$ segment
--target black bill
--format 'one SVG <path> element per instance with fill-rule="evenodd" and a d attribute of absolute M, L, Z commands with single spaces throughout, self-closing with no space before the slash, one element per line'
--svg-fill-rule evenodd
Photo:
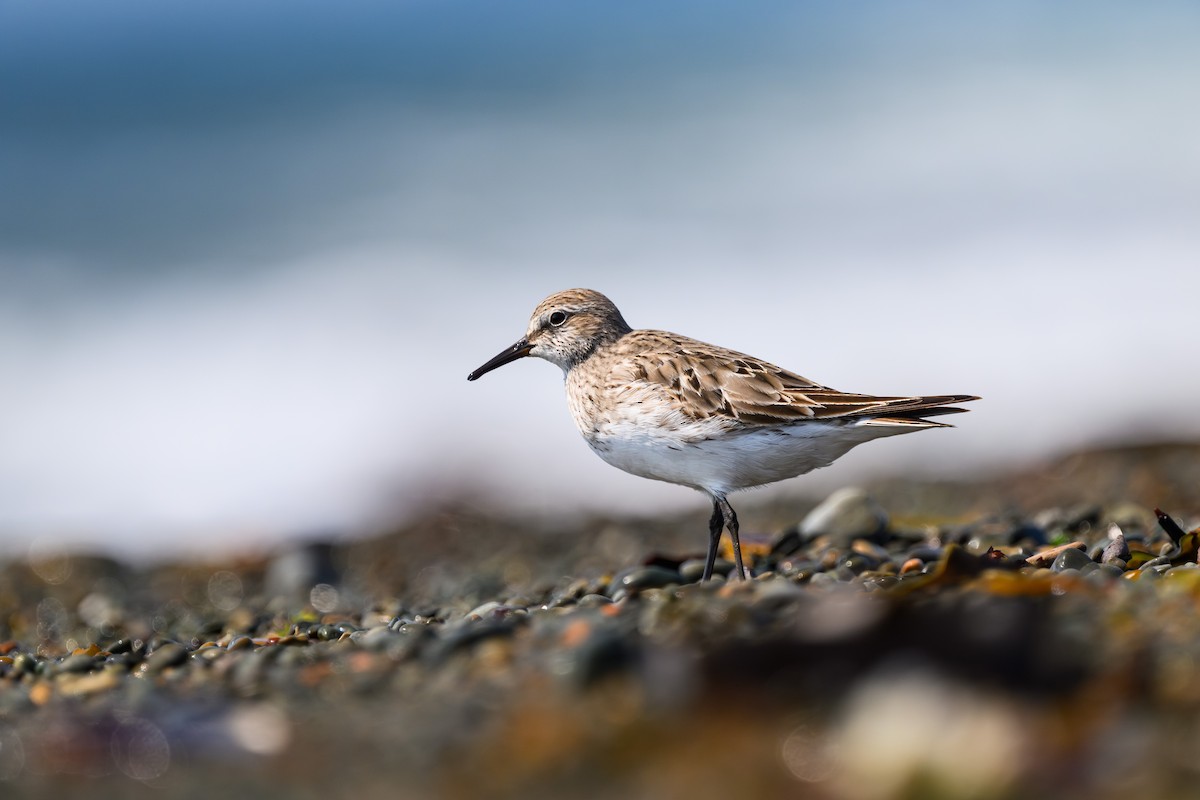
<path fill-rule="evenodd" d="M 473 381 L 493 370 L 508 363 L 529 355 L 533 345 L 523 338 L 494 357 L 468 375 L 468 381 Z"/>

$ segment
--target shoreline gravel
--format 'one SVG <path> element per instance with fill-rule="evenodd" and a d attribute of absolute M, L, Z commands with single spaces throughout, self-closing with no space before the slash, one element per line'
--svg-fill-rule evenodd
<path fill-rule="evenodd" d="M 1062 465 L 973 486 L 898 481 L 837 493 L 769 534 L 747 537 L 755 580 L 697 584 L 699 527 L 689 517 L 647 523 L 576 519 L 543 529 L 466 510 L 450 511 L 373 540 L 307 545 L 262 559 L 133 567 L 108 558 L 66 554 L 0 563 L 0 787 L 6 796 L 199 796 L 225 791 L 269 797 L 519 797 L 804 796 L 837 798 L 1186 796 L 1200 774 L 1200 586 L 1200 446 L 1099 450 Z"/>

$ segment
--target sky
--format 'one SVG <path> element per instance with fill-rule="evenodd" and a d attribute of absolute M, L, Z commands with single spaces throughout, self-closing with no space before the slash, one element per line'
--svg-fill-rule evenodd
<path fill-rule="evenodd" d="M 955 428 L 862 446 L 834 466 L 773 491 L 816 492 L 891 471 L 954 475 L 1006 468 L 1089 443 L 1198 435 L 1195 309 L 1200 280 L 1200 9 L 1189 3 L 1120 3 L 448 2 L 77 2 L 0 2 L 0 375 L 0 538 L 12 543 L 64 541 L 151 554 L 361 529 L 451 496 L 536 513 L 591 511 L 644 514 L 705 504 L 694 492 L 621 474 L 591 455 L 569 421 L 558 369 L 530 359 L 468 384 L 465 375 L 523 333 L 530 310 L 548 293 L 581 285 L 608 293 L 635 327 L 668 329 L 751 353 L 838 389 L 883 394 L 975 393 L 984 396 Z"/>

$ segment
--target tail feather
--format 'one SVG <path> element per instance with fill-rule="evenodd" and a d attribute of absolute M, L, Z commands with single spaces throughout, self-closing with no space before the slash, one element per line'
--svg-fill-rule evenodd
<path fill-rule="evenodd" d="M 865 425 L 898 426 L 921 428 L 946 427 L 954 427 L 946 423 L 930 421 L 926 417 L 963 413 L 969 410 L 949 404 L 980 399 L 976 396 L 962 395 L 946 395 L 911 398 L 906 398 L 877 410 L 887 413 L 881 416 L 872 416 L 859 423 Z"/>

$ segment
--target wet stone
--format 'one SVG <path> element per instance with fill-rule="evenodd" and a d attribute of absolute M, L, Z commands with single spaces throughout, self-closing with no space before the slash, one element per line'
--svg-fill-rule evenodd
<path fill-rule="evenodd" d="M 805 580 L 818 571 L 818 565 L 814 562 L 806 560 L 785 560 L 777 565 L 776 569 L 778 573 L 784 576 L 798 580 Z"/>
<path fill-rule="evenodd" d="M 80 653 L 69 656 L 55 666 L 54 671 L 59 674 L 66 673 L 78 673 L 87 672 L 93 669 L 99 661 L 96 657 Z"/>
<path fill-rule="evenodd" d="M 1196 563 L 1188 563 L 1176 566 L 1163 571 L 1163 577 L 1169 579 L 1185 579 L 1194 580 L 1200 576 L 1200 572 Z"/>
<path fill-rule="evenodd" d="M 852 573 L 856 575 L 868 570 L 876 568 L 880 562 L 875 558 L 858 553 L 855 553 L 841 563 L 840 567 L 848 570 Z"/>
<path fill-rule="evenodd" d="M 209 664 L 222 656 L 228 652 L 225 648 L 214 646 L 199 649 L 190 654 L 190 660 L 204 664 Z"/>
<path fill-rule="evenodd" d="M 1061 572 L 1065 570 L 1072 569 L 1080 570 L 1086 565 L 1093 564 L 1087 553 L 1082 550 L 1074 548 L 1068 548 L 1059 553 L 1051 565 L 1051 569 L 1056 572 Z"/>
<path fill-rule="evenodd" d="M 118 639 L 106 648 L 108 652 L 115 654 L 128 653 L 134 650 L 136 645 L 142 644 L 130 639 Z"/>
<path fill-rule="evenodd" d="M 145 670 L 149 673 L 153 674 L 184 663 L 188 657 L 188 651 L 181 645 L 171 642 L 167 642 L 158 648 L 146 659 Z"/>
<path fill-rule="evenodd" d="M 679 568 L 679 579 L 684 583 L 695 583 L 701 581 L 705 564 L 705 559 L 689 559 L 681 564 Z M 727 576 L 734 570 L 734 562 L 719 558 L 714 561 L 713 574 Z"/>
<path fill-rule="evenodd" d="M 679 572 L 656 566 L 638 567 L 620 574 L 612 581 L 612 587 L 614 594 L 618 591 L 633 592 L 644 589 L 653 588 L 660 588 L 675 583 L 679 583 L 681 579 Z"/>
<path fill-rule="evenodd" d="M 702 559 L 689 559 L 680 564 L 679 571 L 680 578 L 683 583 L 696 583 L 702 579 L 705 563 Z"/>

